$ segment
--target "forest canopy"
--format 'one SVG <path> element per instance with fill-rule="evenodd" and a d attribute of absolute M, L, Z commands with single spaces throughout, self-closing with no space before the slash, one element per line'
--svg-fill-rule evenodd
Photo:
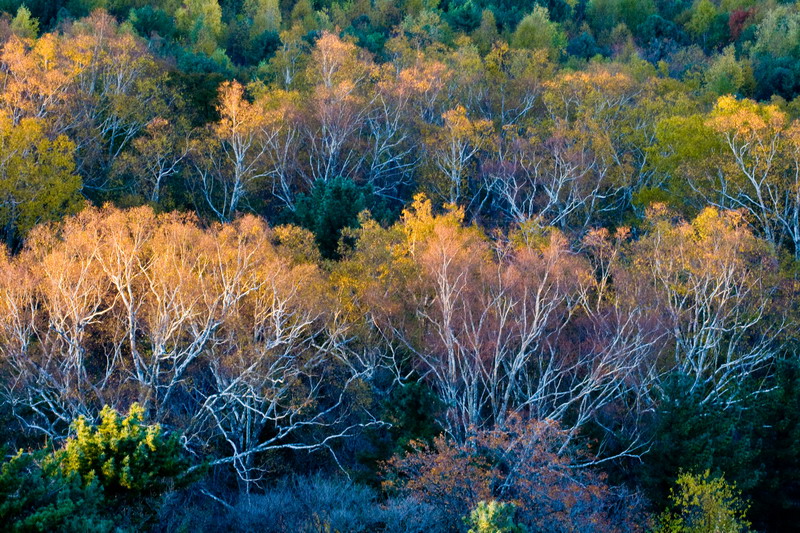
<path fill-rule="evenodd" d="M 800 2 L 745 0 L 0 0 L 0 450 L 0 530 L 128 531 L 601 532 L 786 531 L 800 521 L 800 365 L 798 358 L 800 240 Z"/>

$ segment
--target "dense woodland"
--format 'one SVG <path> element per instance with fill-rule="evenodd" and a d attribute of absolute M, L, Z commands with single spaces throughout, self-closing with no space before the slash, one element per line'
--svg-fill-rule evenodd
<path fill-rule="evenodd" d="M 768 0 L 0 0 L 0 531 L 202 531 L 463 533 L 580 532 L 726 533 L 794 531 L 800 521 L 800 359 L 800 3 Z"/>

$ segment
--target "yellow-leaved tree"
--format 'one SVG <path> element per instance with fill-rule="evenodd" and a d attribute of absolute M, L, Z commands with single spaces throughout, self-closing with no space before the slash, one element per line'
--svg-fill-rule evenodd
<path fill-rule="evenodd" d="M 746 520 L 747 503 L 741 499 L 740 491 L 720 477 L 712 478 L 707 470 L 701 474 L 681 473 L 677 480 L 677 491 L 671 491 L 672 510 L 664 513 L 659 517 L 659 522 L 655 529 L 655 533 L 714 533 L 718 532 L 735 533 L 747 533 L 751 524 Z"/>
<path fill-rule="evenodd" d="M 10 245 L 14 244 L 38 223 L 58 219 L 66 214 L 72 214 L 80 208 L 82 201 L 80 194 L 81 180 L 75 173 L 75 164 L 73 159 L 74 145 L 64 134 L 52 139 L 45 135 L 43 121 L 35 119 L 23 119 L 15 126 L 9 116 L 0 114 L 0 229 L 4 241 Z"/>

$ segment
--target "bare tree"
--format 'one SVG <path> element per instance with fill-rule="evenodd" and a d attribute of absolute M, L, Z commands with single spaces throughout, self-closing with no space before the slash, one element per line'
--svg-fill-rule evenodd
<path fill-rule="evenodd" d="M 740 380 L 767 366 L 778 350 L 777 339 L 785 327 L 785 320 L 773 315 L 771 301 L 777 293 L 777 285 L 771 280 L 775 262 L 765 247 L 746 227 L 741 212 L 722 212 L 708 207 L 692 222 L 672 225 L 664 219 L 656 219 L 654 231 L 640 243 L 638 264 L 643 268 L 642 277 L 648 275 L 657 293 L 656 298 L 663 310 L 664 325 L 672 334 L 673 360 L 667 369 L 677 371 L 691 378 L 690 392 L 700 394 L 703 402 L 722 402 L 726 404 L 736 401 L 736 390 Z"/>
<path fill-rule="evenodd" d="M 3 297 L 0 342 L 3 372 L 9 377 L 2 393 L 26 427 L 55 439 L 66 437 L 70 422 L 79 414 L 92 418 L 105 403 L 122 409 L 137 400 L 157 422 L 183 430 L 187 449 L 211 453 L 213 465 L 231 465 L 247 488 L 259 479 L 263 468 L 258 455 L 274 449 L 333 450 L 332 443 L 378 421 L 358 405 L 355 389 L 368 383 L 377 360 L 352 346 L 349 321 L 331 305 L 326 277 L 313 265 L 301 261 L 273 245 L 274 236 L 264 222 L 252 216 L 202 230 L 191 217 L 175 214 L 155 215 L 149 207 L 127 210 L 89 208 L 60 227 L 41 227 L 30 237 L 28 250 L 16 258 L 1 257 L 0 293 Z"/>
<path fill-rule="evenodd" d="M 279 134 L 278 130 L 263 127 L 267 119 L 261 107 L 261 102 L 251 103 L 245 97 L 243 86 L 236 81 L 223 83 L 219 90 L 220 102 L 218 108 L 221 118 L 210 130 L 207 135 L 195 141 L 193 163 L 197 175 L 195 181 L 202 197 L 208 207 L 220 221 L 227 222 L 234 218 L 247 193 L 256 181 L 269 175 L 267 164 L 270 141 Z"/>
<path fill-rule="evenodd" d="M 488 428 L 502 424 L 510 413 L 569 422 L 565 429 L 571 438 L 601 410 L 637 388 L 646 389 L 640 374 L 647 374 L 645 362 L 655 343 L 639 321 L 639 314 L 598 310 L 590 323 L 597 336 L 589 346 L 574 346 L 565 341 L 578 325 L 575 317 L 596 287 L 587 264 L 570 251 L 560 233 L 530 223 L 512 235 L 511 241 L 492 250 L 476 228 L 462 228 L 459 211 L 437 217 L 431 214 L 429 202 L 418 200 L 413 210 L 404 215 L 406 256 L 396 269 L 413 268 L 380 295 L 396 293 L 396 300 L 373 304 L 374 322 L 390 342 L 395 342 L 411 353 L 418 372 L 434 387 L 446 406 L 444 425 L 450 434 L 460 440 L 475 428 Z"/>

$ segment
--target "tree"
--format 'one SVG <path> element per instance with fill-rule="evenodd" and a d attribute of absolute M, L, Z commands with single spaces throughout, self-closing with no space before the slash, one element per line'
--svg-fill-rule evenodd
<path fill-rule="evenodd" d="M 157 63 L 144 41 L 122 27 L 109 14 L 100 10 L 68 27 L 68 32 L 49 33 L 34 41 L 21 40 L 15 37 L 3 48 L 0 57 L 4 90 L 0 99 L 0 104 L 16 125 L 23 118 L 39 118 L 47 135 L 52 138 L 65 133 L 75 144 L 76 171 L 83 177 L 83 193 L 95 199 L 108 199 L 114 186 L 110 172 L 116 160 L 152 119 L 158 116 L 166 117 L 174 95 L 166 86 L 166 73 L 161 64 Z"/>
<path fill-rule="evenodd" d="M 34 39 L 38 36 L 39 30 L 39 21 L 31 16 L 31 13 L 29 9 L 22 4 L 17 10 L 15 17 L 11 20 L 11 29 L 14 34 L 20 38 L 25 39 Z"/>
<path fill-rule="evenodd" d="M 243 8 L 244 12 L 251 18 L 251 40 L 266 32 L 278 33 L 281 28 L 281 14 L 278 0 L 245 0 Z"/>
<path fill-rule="evenodd" d="M 488 87 L 483 96 L 485 101 L 478 105 L 479 109 L 487 106 L 490 110 L 484 118 L 491 119 L 498 116 L 501 126 L 500 132 L 501 137 L 529 124 L 530 114 L 545 88 L 545 82 L 553 75 L 553 64 L 549 61 L 546 50 L 533 51 L 513 48 L 502 42 L 494 46 L 484 59 L 485 78 L 483 82 Z"/>
<path fill-rule="evenodd" d="M 712 112 L 707 115 L 697 115 L 666 120 L 659 125 L 659 149 L 662 163 L 668 173 L 675 173 L 674 188 L 696 207 L 710 204 L 722 209 L 744 209 L 757 233 L 776 247 L 787 246 L 796 256 L 800 245 L 800 176 L 798 172 L 800 123 L 789 120 L 787 114 L 775 104 L 760 104 L 751 100 L 738 100 L 732 96 L 719 97 Z M 688 176 L 688 180 L 676 178 L 678 173 Z"/>
<path fill-rule="evenodd" d="M 421 159 L 416 143 L 418 138 L 415 131 L 418 116 L 425 113 L 423 109 L 434 101 L 443 84 L 444 64 L 424 62 L 408 66 L 402 63 L 395 65 L 385 65 L 380 69 L 378 82 L 375 86 L 374 105 L 365 118 L 367 138 L 365 179 L 377 194 L 394 199 L 405 188 L 412 184 Z"/>
<path fill-rule="evenodd" d="M 591 278 L 586 263 L 568 253 L 565 238 L 557 231 L 531 222 L 518 228 L 507 240 L 493 243 L 476 227 L 462 226 L 464 211 L 452 208 L 441 215 L 434 215 L 430 201 L 419 195 L 410 209 L 403 213 L 402 222 L 385 231 L 373 224 L 362 224 L 354 251 L 349 257 L 355 277 L 344 289 L 354 291 L 357 305 L 363 305 L 370 321 L 389 345 L 388 352 L 398 358 L 391 363 L 402 380 L 414 371 L 420 373 L 446 406 L 440 423 L 450 436 L 462 443 L 471 431 L 499 426 L 512 413 L 528 413 L 537 418 L 564 421 L 569 435 L 576 437 L 582 424 L 589 422 L 602 407 L 627 394 L 630 389 L 648 351 L 648 342 L 630 330 L 607 344 L 598 341 L 589 349 L 559 349 L 559 333 L 570 327 L 572 314 Z"/>
<path fill-rule="evenodd" d="M 697 37 L 703 36 L 705 42 L 705 36 L 708 32 L 717 14 L 716 6 L 709 0 L 698 0 L 694 5 L 692 9 L 692 15 L 686 25 L 687 30 Z"/>
<path fill-rule="evenodd" d="M 3 322 L 7 341 L 0 345 L 4 352 L 3 364 L 12 385 L 4 390 L 4 396 L 23 427 L 59 442 L 67 437 L 71 422 L 81 415 L 92 416 L 109 374 L 115 370 L 117 361 L 113 353 L 94 353 L 88 348 L 92 330 L 109 310 L 105 298 L 108 283 L 98 265 L 92 260 L 101 245 L 93 229 L 85 226 L 89 212 L 85 210 L 76 218 L 68 219 L 67 234 L 60 247 L 55 245 L 52 225 L 39 226 L 28 237 L 26 246 L 2 281 L 4 296 L 10 300 L 7 309 L 10 313 Z M 10 274 L 18 275 L 15 282 Z"/>
<path fill-rule="evenodd" d="M 756 33 L 756 41 L 753 46 L 753 55 L 771 56 L 776 58 L 785 57 L 796 57 L 800 51 L 798 47 L 798 38 L 800 38 L 800 13 L 786 5 L 781 5 L 769 10 L 764 18 L 758 26 Z"/>
<path fill-rule="evenodd" d="M 785 114 L 773 105 L 760 105 L 748 100 L 738 101 L 731 97 L 722 97 L 717 102 L 715 109 L 707 123 L 712 129 L 720 134 L 727 148 L 727 159 L 732 164 L 734 173 L 721 175 L 718 184 L 724 206 L 745 208 L 750 212 L 768 241 L 777 244 L 785 239 L 792 243 L 796 256 L 800 247 L 800 169 L 800 122 L 789 123 Z"/>
<path fill-rule="evenodd" d="M 442 179 L 432 178 L 430 185 L 431 191 L 435 193 L 437 198 L 455 205 L 467 198 L 472 198 L 469 178 L 474 172 L 473 168 L 476 155 L 492 140 L 493 130 L 491 122 L 483 119 L 472 120 L 467 115 L 466 109 L 461 105 L 442 114 L 443 125 L 435 128 L 424 141 L 436 170 L 442 173 Z"/>
<path fill-rule="evenodd" d="M 217 0 L 185 0 L 182 6 L 175 13 L 176 27 L 189 41 L 195 51 L 211 56 L 216 49 L 224 29 L 224 25 L 222 21 L 222 10 Z"/>
<path fill-rule="evenodd" d="M 741 213 L 707 208 L 690 222 L 670 223 L 668 211 L 661 205 L 654 205 L 649 213 L 653 226 L 649 235 L 637 244 L 634 265 L 645 270 L 640 279 L 650 278 L 660 304 L 666 312 L 662 319 L 667 330 L 672 332 L 672 360 L 668 367 L 689 377 L 685 394 L 699 394 L 701 404 L 734 405 L 737 401 L 740 382 L 747 376 L 755 374 L 769 365 L 779 349 L 778 340 L 785 323 L 779 316 L 772 318 L 770 304 L 777 287 L 770 273 L 771 254 L 767 246 L 747 229 Z"/>
<path fill-rule="evenodd" d="M 489 9 L 484 9 L 481 14 L 480 24 L 478 28 L 473 32 L 472 37 L 482 54 L 488 53 L 494 45 L 500 38 L 497 27 L 497 23 L 493 12 Z"/>
<path fill-rule="evenodd" d="M 645 144 L 652 117 L 626 116 L 626 109 L 640 97 L 641 90 L 629 74 L 601 71 L 563 74 L 544 83 L 542 101 L 551 119 L 525 129 L 509 127 L 490 164 L 484 165 L 487 187 L 493 192 L 495 205 L 512 220 L 519 222 L 538 216 L 547 224 L 564 229 L 568 227 L 587 227 L 602 214 L 619 210 L 630 188 L 630 175 L 645 167 L 646 158 L 640 156 L 641 147 Z M 641 139 L 641 143 L 631 144 L 632 139 Z"/>
<path fill-rule="evenodd" d="M 736 533 L 745 533 L 749 531 L 750 524 L 746 519 L 747 504 L 741 500 L 739 492 L 725 481 L 724 477 L 711 478 L 708 470 L 700 474 L 682 473 L 677 480 L 678 493 L 673 492 L 671 497 L 674 510 L 663 513 L 655 530 L 660 533 L 713 533 L 721 531 Z"/>
<path fill-rule="evenodd" d="M 0 57 L 3 67 L 4 89 L 0 101 L 7 114 L 16 124 L 22 117 L 43 118 L 68 118 L 59 116 L 57 109 L 63 109 L 68 103 L 68 95 L 75 78 L 75 71 L 68 72 L 66 68 L 67 62 L 63 56 L 58 53 L 59 41 L 54 34 L 46 34 L 33 43 L 26 43 L 19 38 L 13 37 L 4 45 Z M 57 123 L 56 132 L 63 133 L 66 128 Z"/>
<path fill-rule="evenodd" d="M 73 424 L 75 435 L 66 441 L 63 451 L 57 454 L 62 469 L 67 476 L 76 475 L 85 486 L 100 485 L 106 504 L 127 514 L 130 522 L 144 525 L 152 518 L 157 510 L 154 505 L 164 493 L 187 483 L 186 471 L 188 467 L 177 433 L 167 435 L 159 424 L 145 425 L 144 412 L 140 405 L 134 403 L 125 418 L 106 405 L 99 414 L 99 422 L 96 426 L 89 423 L 85 417 L 79 417 Z"/>
<path fill-rule="evenodd" d="M 280 450 L 334 450 L 333 442 L 350 437 L 362 428 L 380 425 L 357 395 L 378 364 L 376 352 L 350 345 L 351 319 L 326 303 L 334 300 L 325 276 L 293 242 L 289 231 L 272 232 L 262 220 L 246 216 L 230 224 L 202 228 L 189 216 L 176 213 L 157 215 L 148 206 L 125 211 L 108 207 L 102 210 L 90 207 L 59 225 L 39 227 L 29 238 L 26 249 L 14 258 L 0 257 L 0 364 L 10 386 L 1 389 L 11 413 L 27 431 L 60 442 L 68 437 L 71 422 L 82 415 L 88 420 L 107 402 L 118 409 L 137 401 L 153 421 L 179 427 L 184 434 L 180 445 L 193 452 L 209 454 L 210 465 L 231 470 L 248 489 L 269 471 L 263 458 Z M 109 481 L 126 487 L 121 473 Z M 127 436 L 108 431 L 122 443 Z"/>
<path fill-rule="evenodd" d="M 143 135 L 133 140 L 131 144 L 131 150 L 123 154 L 116 163 L 115 172 L 123 174 L 132 174 L 136 189 L 152 203 L 157 204 L 162 200 L 162 191 L 168 180 L 179 172 L 181 163 L 186 159 L 189 149 L 189 144 L 184 140 L 185 130 L 162 118 L 154 118 L 144 129 Z"/>
<path fill-rule="evenodd" d="M 305 137 L 308 148 L 309 171 L 310 181 L 320 180 L 326 182 L 337 177 L 353 178 L 365 160 L 358 144 L 358 137 L 373 103 L 374 92 L 366 90 L 372 65 L 363 58 L 357 46 L 325 31 L 315 44 L 308 67 L 307 79 L 314 84 L 310 113 L 305 124 Z"/>
<path fill-rule="evenodd" d="M 653 0 L 619 0 L 619 12 L 627 27 L 633 34 L 637 36 L 641 34 L 640 28 L 649 18 L 657 13 L 656 4 Z"/>
<path fill-rule="evenodd" d="M 22 119 L 16 126 L 8 115 L 0 115 L 0 204 L 0 223 L 2 227 L 3 239 L 9 246 L 15 246 L 37 223 L 51 221 L 75 212 L 81 207 L 81 178 L 75 174 L 74 154 L 75 146 L 66 136 L 61 135 L 51 139 L 46 135 L 43 121 L 30 118 Z"/>
<path fill-rule="evenodd" d="M 751 50 L 756 86 L 755 96 L 761 100 L 767 100 L 775 95 L 788 99 L 793 99 L 800 89 L 799 83 L 800 77 L 797 68 L 797 60 L 800 56 L 800 49 L 797 44 L 800 33 L 800 14 L 797 9 L 786 5 L 779 5 L 772 9 L 768 10 L 761 21 L 755 29 L 755 41 Z"/>
<path fill-rule="evenodd" d="M 591 0 L 588 5 L 587 16 L 594 32 L 601 40 L 607 39 L 612 30 L 616 28 L 620 22 L 622 16 L 620 0 Z"/>
<path fill-rule="evenodd" d="M 750 423 L 755 430 L 755 441 L 760 444 L 755 462 L 763 469 L 763 475 L 759 477 L 757 486 L 746 492 L 753 504 L 749 514 L 757 529 L 783 530 L 800 517 L 800 486 L 793 482 L 800 472 L 800 411 L 800 364 L 790 356 L 778 362 L 773 389 L 764 395 L 754 397 L 746 408 L 752 405 Z M 749 477 L 750 472 L 748 468 L 741 477 Z M 737 486 L 744 488 L 742 481 L 737 481 Z"/>
<path fill-rule="evenodd" d="M 61 449 L 28 453 L 20 452 L 2 465 L 0 472 L 0 495 L 4 496 L 0 505 L 0 516 L 10 531 L 36 531 L 52 528 L 64 531 L 114 531 L 121 527 L 145 527 L 158 510 L 153 507 L 165 492 L 187 484 L 192 478 L 185 476 L 187 465 L 177 434 L 167 436 L 159 425 L 144 425 L 144 412 L 134 403 L 125 419 L 107 405 L 100 413 L 100 424 L 95 426 L 82 417 L 73 422 L 74 435 L 69 438 Z"/>
<path fill-rule="evenodd" d="M 732 406 L 719 402 L 713 403 L 705 402 L 702 393 L 687 391 L 691 386 L 691 377 L 676 372 L 662 379 L 655 400 L 655 411 L 651 426 L 648 430 L 650 450 L 634 473 L 638 481 L 637 485 L 646 491 L 654 507 L 661 508 L 666 505 L 676 478 L 684 470 L 709 471 L 716 475 L 724 472 L 727 478 L 749 494 L 759 495 L 771 476 L 765 471 L 760 459 L 763 442 L 757 434 L 757 428 L 772 422 L 751 411 L 753 405 L 765 402 L 760 396 L 748 397 L 743 392 L 741 404 Z M 743 388 L 758 387 L 757 378 L 742 376 Z"/>
<path fill-rule="evenodd" d="M 291 28 L 280 33 L 280 40 L 282 44 L 268 63 L 268 70 L 276 79 L 279 87 L 285 90 L 294 89 L 297 82 L 309 59 L 307 51 L 307 43 L 302 40 L 303 29 L 296 23 Z M 302 3 L 298 2 L 297 7 Z"/>
<path fill-rule="evenodd" d="M 714 62 L 705 73 L 705 82 L 708 89 L 713 93 L 719 96 L 731 94 L 739 94 L 744 87 L 746 82 L 747 67 L 740 62 L 736 60 L 734 47 L 729 46 L 718 56 Z"/>
<path fill-rule="evenodd" d="M 264 114 L 260 100 L 252 103 L 245 97 L 245 89 L 239 82 L 223 82 L 219 89 L 218 111 L 221 119 L 209 128 L 205 135 L 194 143 L 194 165 L 197 175 L 197 187 L 204 203 L 220 221 L 230 221 L 238 213 L 241 204 L 256 181 L 269 175 L 266 165 L 267 160 L 268 142 L 280 131 L 266 128 L 269 114 Z"/>
<path fill-rule="evenodd" d="M 557 23 L 551 22 L 547 8 L 536 4 L 533 11 L 520 21 L 512 37 L 511 43 L 516 48 L 539 49 L 547 50 L 552 59 L 556 59 L 566 45 L 566 38 Z"/>
<path fill-rule="evenodd" d="M 343 229 L 357 227 L 359 214 L 367 208 L 367 200 L 365 195 L 370 193 L 362 188 L 357 187 L 353 182 L 339 177 L 326 183 L 318 182 L 310 195 L 302 197 L 298 200 L 295 215 L 300 225 L 309 229 L 314 232 L 317 244 L 323 257 L 329 259 L 334 259 L 340 257 L 339 252 L 340 241 Z"/>

